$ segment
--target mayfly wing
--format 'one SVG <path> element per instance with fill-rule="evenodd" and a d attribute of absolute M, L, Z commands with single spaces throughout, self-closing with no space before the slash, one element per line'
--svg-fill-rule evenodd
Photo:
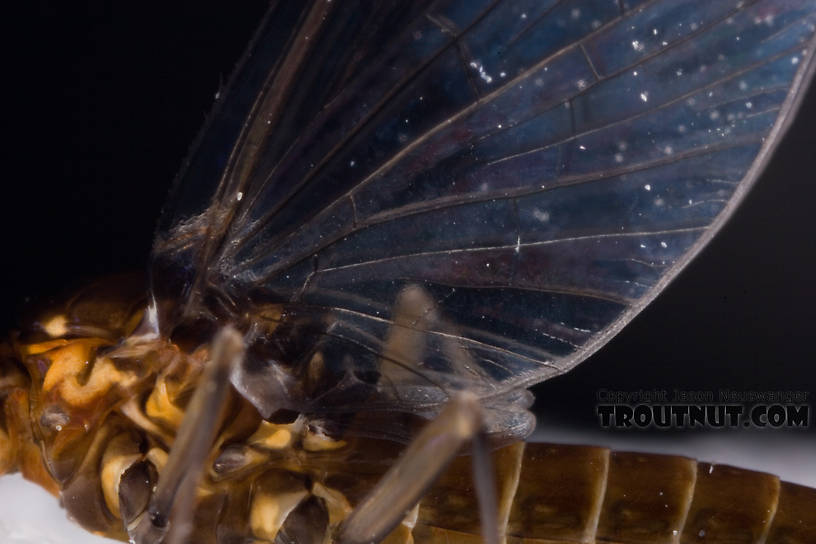
<path fill-rule="evenodd" d="M 249 365 L 234 383 L 265 413 L 271 397 L 295 398 L 316 354 L 341 385 L 301 402 L 313 409 L 352 410 L 372 401 L 352 386 L 374 382 L 389 409 L 432 413 L 447 397 L 430 389 L 471 388 L 487 400 L 567 371 L 599 348 L 650 302 L 717 231 L 757 177 L 792 116 L 812 72 L 816 1 L 778 0 L 732 2 L 672 1 L 444 1 L 430 2 L 344 2 L 276 3 L 270 10 L 180 176 L 164 214 L 153 250 L 153 289 L 165 327 L 187 317 L 218 316 L 274 322 L 265 350 L 270 359 L 306 362 L 299 367 Z M 409 329 L 421 346 L 418 367 L 389 356 L 389 330 Z M 430 301 L 412 320 L 395 315 L 402 295 L 419 288 Z"/>

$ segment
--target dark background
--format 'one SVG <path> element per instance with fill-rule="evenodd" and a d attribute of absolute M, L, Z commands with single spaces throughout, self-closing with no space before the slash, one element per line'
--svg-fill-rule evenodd
<path fill-rule="evenodd" d="M 3 328 L 10 326 L 29 298 L 41 298 L 90 277 L 144 268 L 156 219 L 170 183 L 213 100 L 221 81 L 226 79 L 263 12 L 266 2 L 174 3 L 159 6 L 146 3 L 74 3 L 70 11 L 58 2 L 42 1 L 29 13 L 10 20 L 15 36 L 4 71 L 10 88 L 20 96 L 8 102 L 6 130 L 16 139 L 2 182 L 2 243 L 7 279 L 3 284 L 0 312 Z M 813 353 L 816 299 L 814 284 L 816 189 L 816 92 L 810 91 L 798 118 L 767 170 L 736 215 L 708 247 L 659 298 L 603 350 L 569 374 L 536 387 L 536 409 L 544 426 L 563 426 L 598 430 L 594 409 L 596 390 L 674 389 L 805 390 L 816 396 L 816 357 Z"/>

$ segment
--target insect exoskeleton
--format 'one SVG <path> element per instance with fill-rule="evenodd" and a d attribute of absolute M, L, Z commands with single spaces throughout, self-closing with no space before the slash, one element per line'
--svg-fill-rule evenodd
<path fill-rule="evenodd" d="M 169 453 L 211 353 L 211 343 L 201 343 L 180 333 L 176 341 L 140 334 L 145 302 L 128 289 L 107 289 L 124 283 L 121 278 L 87 289 L 37 318 L 3 350 L 3 427 L 0 435 L 1 471 L 20 470 L 24 476 L 60 496 L 69 514 L 89 530 L 123 540 L 148 512 L 148 505 L 167 463 Z M 492 453 L 500 531 L 512 543 L 608 541 L 626 543 L 696 541 L 718 541 L 742 534 L 748 542 L 806 542 L 816 528 L 816 490 L 785 482 L 772 475 L 666 455 L 615 452 L 599 447 L 515 442 Z M 207 456 L 206 469 L 195 487 L 193 542 L 229 542 L 233 539 L 276 542 L 327 542 L 405 449 L 401 443 L 371 438 L 332 436 L 318 419 L 283 410 L 265 419 L 249 401 L 232 392 L 228 399 Z M 470 457 L 457 457 L 419 502 L 383 541 L 389 543 L 481 543 Z"/>
<path fill-rule="evenodd" d="M 198 345 L 182 333 L 176 341 L 141 333 L 138 328 L 145 315 L 145 300 L 129 287 L 130 279 L 117 278 L 91 285 L 62 304 L 43 312 L 3 347 L 2 412 L 4 419 L 0 434 L 0 474 L 16 470 L 61 498 L 70 515 L 87 529 L 117 538 L 127 539 L 126 529 L 139 521 L 161 475 L 192 394 L 200 380 L 211 346 L 206 343 Z M 303 509 L 324 512 L 325 530 L 340 523 L 351 509 L 348 498 L 326 481 L 331 473 L 343 474 L 346 463 L 366 465 L 359 473 L 380 476 L 397 454 L 396 445 L 377 444 L 375 458 L 365 459 L 345 441 L 329 436 L 318 421 L 312 421 L 302 414 L 280 413 L 265 421 L 251 404 L 236 394 L 230 396 L 218 425 L 217 436 L 208 453 L 208 468 L 196 488 L 198 530 L 202 542 L 224 530 L 252 538 L 273 540 L 288 518 Z"/>
<path fill-rule="evenodd" d="M 18 470 L 58 496 L 73 518 L 92 531 L 143 544 L 198 542 L 343 543 L 348 544 L 432 542 L 543 543 L 813 542 L 813 491 L 758 473 L 698 463 L 682 457 L 619 453 L 591 446 L 524 445 L 534 426 L 529 386 L 566 372 L 601 348 L 659 294 L 718 232 L 754 183 L 793 117 L 816 68 L 816 2 L 812 0 L 683 1 L 499 0 L 326 1 L 273 2 L 183 164 L 158 224 L 148 265 L 149 285 L 119 281 L 94 285 L 34 318 L 1 351 L 0 470 Z"/>

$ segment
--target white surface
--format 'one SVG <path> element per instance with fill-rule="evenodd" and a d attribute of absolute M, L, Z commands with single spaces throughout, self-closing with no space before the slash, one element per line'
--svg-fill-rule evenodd
<path fill-rule="evenodd" d="M 56 499 L 38 486 L 25 480 L 17 473 L 0 477 L 0 543 L 5 544 L 103 544 L 117 542 L 90 534 L 74 523 L 67 519 L 65 511 L 61 509 Z"/>

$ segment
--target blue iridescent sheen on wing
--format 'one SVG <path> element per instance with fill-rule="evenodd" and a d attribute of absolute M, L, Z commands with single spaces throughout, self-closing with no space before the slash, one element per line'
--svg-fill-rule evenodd
<path fill-rule="evenodd" d="M 604 343 L 653 298 L 719 228 L 764 164 L 811 72 L 816 1 L 586 0 L 442 0 L 433 2 L 317 2 L 273 8 L 183 175 L 161 226 L 154 251 L 154 288 L 159 297 L 180 300 L 185 313 L 243 316 L 274 302 L 284 309 L 280 321 L 327 353 L 342 345 L 332 366 L 338 374 L 382 370 L 384 343 L 395 320 L 394 303 L 407 288 L 418 285 L 433 298 L 436 318 L 416 325 L 426 349 L 417 367 L 430 383 L 476 389 L 487 398 L 568 370 Z M 410 411 L 421 403 L 403 394 L 398 409 Z M 353 402 L 341 395 L 337 401 L 314 401 L 312 408 Z"/>

